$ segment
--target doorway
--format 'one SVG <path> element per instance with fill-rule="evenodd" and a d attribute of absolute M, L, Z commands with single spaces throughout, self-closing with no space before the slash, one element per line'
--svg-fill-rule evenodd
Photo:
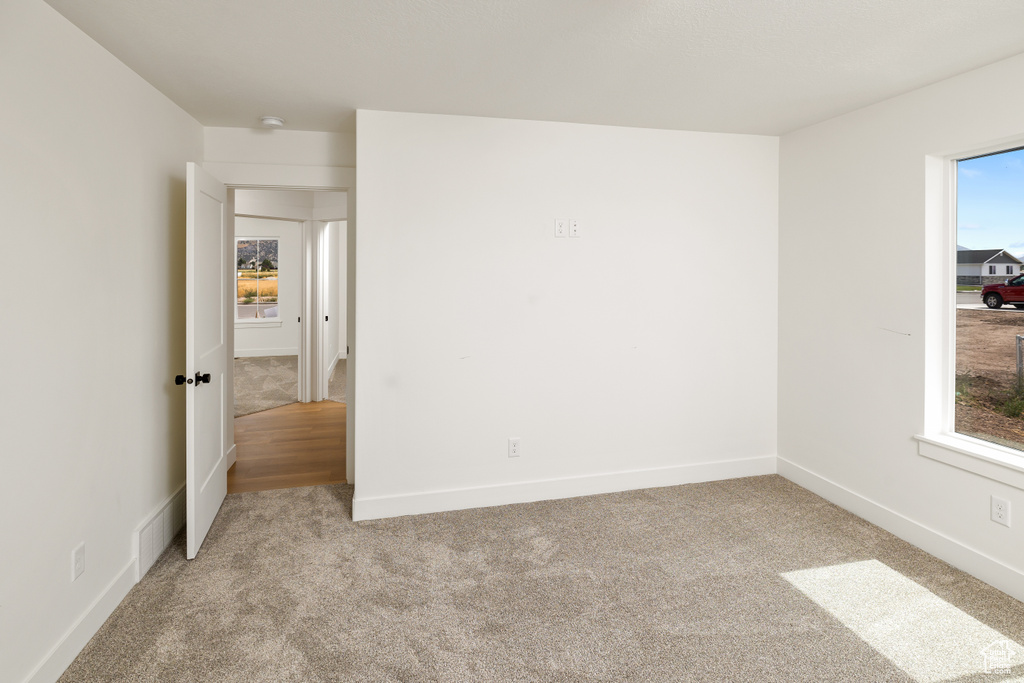
<path fill-rule="evenodd" d="M 234 369 L 234 417 L 239 418 L 300 401 L 299 378 L 303 274 L 301 265 L 302 223 L 270 217 L 235 216 L 234 260 L 236 265 L 235 282 L 233 365 Z"/>
<path fill-rule="evenodd" d="M 345 192 L 239 188 L 234 191 L 236 252 L 234 369 L 236 461 L 228 471 L 228 493 L 346 482 L 347 367 L 347 212 Z"/>

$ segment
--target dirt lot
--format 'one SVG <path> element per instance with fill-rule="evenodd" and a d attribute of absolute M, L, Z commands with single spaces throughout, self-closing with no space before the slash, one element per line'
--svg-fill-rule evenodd
<path fill-rule="evenodd" d="M 998 311 L 957 309 L 956 351 L 957 396 L 955 414 L 955 427 L 956 431 L 1024 450 L 1024 417 L 1007 417 L 1004 411 L 1008 403 L 1013 400 L 1016 381 L 1016 334 L 1024 335 L 1024 311 Z"/>

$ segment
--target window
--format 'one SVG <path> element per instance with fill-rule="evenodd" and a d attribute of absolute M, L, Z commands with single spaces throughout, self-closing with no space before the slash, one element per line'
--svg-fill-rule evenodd
<path fill-rule="evenodd" d="M 236 288 L 237 292 L 236 319 L 241 320 L 274 319 L 279 318 L 278 299 L 278 239 L 238 239 L 236 243 Z"/>
<path fill-rule="evenodd" d="M 1019 226 L 1024 225 L 1024 149 L 1015 149 L 982 156 L 958 160 L 956 164 L 956 202 L 957 284 L 955 320 L 955 378 L 953 420 L 954 432 L 1018 450 L 1024 450 L 1024 368 L 1017 358 L 1024 359 L 1024 329 L 1024 275 L 1004 281 L 977 277 L 977 265 L 992 260 L 1004 262 L 1024 256 L 1024 235 Z M 988 275 L 996 275 L 998 266 L 988 265 Z M 1005 275 L 1014 275 L 1013 264 L 1005 266 Z"/>

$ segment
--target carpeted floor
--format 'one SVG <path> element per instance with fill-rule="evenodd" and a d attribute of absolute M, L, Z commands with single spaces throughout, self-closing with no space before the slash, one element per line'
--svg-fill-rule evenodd
<path fill-rule="evenodd" d="M 242 357 L 234 359 L 234 395 L 235 417 L 242 416 L 297 402 L 298 398 L 298 356 L 269 356 L 267 357 Z"/>
<path fill-rule="evenodd" d="M 196 561 L 185 562 L 182 536 L 158 561 L 59 680 L 63 683 L 106 681 L 161 682 L 486 681 L 958 681 L 1002 681 L 1007 677 L 958 672 L 953 663 L 961 658 L 979 671 L 983 661 L 975 643 L 941 640 L 954 626 L 928 616 L 923 596 L 908 588 L 876 594 L 844 574 L 836 592 L 855 610 L 863 604 L 876 610 L 881 636 L 859 634 L 839 620 L 844 611 L 820 596 L 820 568 L 868 566 L 871 574 L 892 575 L 949 608 L 944 613 L 969 615 L 1018 643 L 1024 642 L 1024 605 L 776 475 L 535 503 L 356 523 L 350 521 L 352 487 L 339 485 L 229 495 Z M 911 654 L 940 673 L 913 677 L 868 642 L 904 645 L 922 625 L 949 651 Z"/>
<path fill-rule="evenodd" d="M 235 418 L 298 402 L 298 356 L 270 356 L 268 357 L 242 357 L 234 359 L 234 392 Z M 341 359 L 337 363 L 328 384 L 328 399 L 346 404 L 346 359 Z"/>
<path fill-rule="evenodd" d="M 347 403 L 347 382 L 346 369 L 347 359 L 339 359 L 329 380 L 328 387 L 328 400 L 330 400 L 342 403 Z"/>

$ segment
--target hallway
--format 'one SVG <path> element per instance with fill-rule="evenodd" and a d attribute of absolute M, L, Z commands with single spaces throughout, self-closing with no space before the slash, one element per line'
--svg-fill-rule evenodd
<path fill-rule="evenodd" d="M 346 468 L 345 457 L 347 405 L 328 400 L 314 403 L 295 403 L 235 419 L 236 462 L 227 472 L 227 494 L 244 492 L 328 484 L 346 483 Z"/>

